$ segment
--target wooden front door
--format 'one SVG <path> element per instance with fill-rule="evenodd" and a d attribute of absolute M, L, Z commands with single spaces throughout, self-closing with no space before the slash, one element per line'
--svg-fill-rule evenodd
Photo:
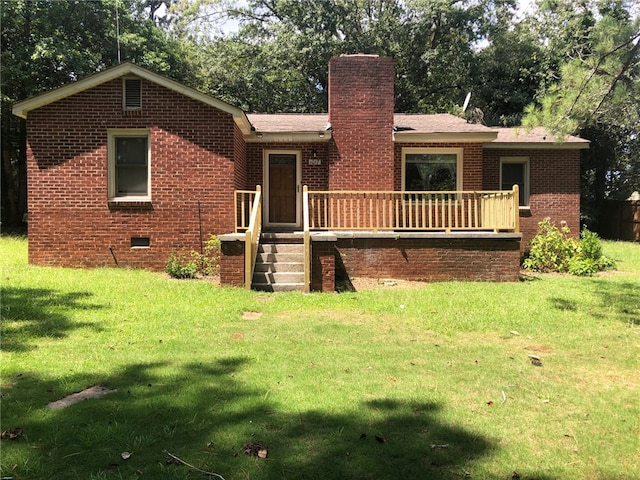
<path fill-rule="evenodd" d="M 268 189 L 268 216 L 266 220 L 268 225 L 299 226 L 299 210 L 298 206 L 299 192 L 299 155 L 294 152 L 271 152 L 267 154 L 266 162 L 267 178 L 265 183 Z"/>

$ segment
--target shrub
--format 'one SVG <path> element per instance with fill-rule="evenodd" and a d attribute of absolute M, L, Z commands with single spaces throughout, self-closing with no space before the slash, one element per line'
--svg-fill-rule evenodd
<path fill-rule="evenodd" d="M 542 272 L 567 272 L 574 275 L 582 276 L 591 275 L 605 269 L 614 267 L 616 263 L 602 255 L 602 247 L 600 239 L 596 233 L 590 231 L 585 227 L 581 233 L 580 241 L 569 237 L 570 231 L 566 226 L 559 229 L 551 223 L 550 218 L 545 218 L 538 226 L 538 233 L 531 242 L 531 249 L 529 257 L 523 261 L 523 267 L 532 270 Z"/>
<path fill-rule="evenodd" d="M 181 279 L 189 279 L 194 278 L 199 274 L 205 276 L 217 274 L 219 270 L 220 252 L 220 240 L 214 235 L 210 235 L 205 245 L 202 253 L 192 250 L 188 253 L 177 254 L 172 251 L 168 260 L 165 270 L 171 277 Z"/>
<path fill-rule="evenodd" d="M 568 273 L 578 276 L 588 276 L 592 275 L 598 271 L 598 267 L 596 263 L 591 259 L 580 256 L 582 255 L 577 255 L 570 260 L 568 266 Z"/>
<path fill-rule="evenodd" d="M 196 260 L 200 274 L 207 276 L 217 274 L 219 271 L 219 264 L 221 252 L 221 244 L 217 236 L 211 234 L 204 247 L 202 254 L 194 251 L 190 252 Z"/>
<path fill-rule="evenodd" d="M 589 231 L 588 229 L 584 228 L 581 234 L 581 239 L 580 244 L 582 256 L 586 259 L 590 259 L 596 262 L 602 257 L 602 246 L 599 237 L 596 233 Z"/>
<path fill-rule="evenodd" d="M 540 272 L 564 272 L 568 271 L 569 261 L 575 255 L 579 248 L 579 243 L 574 239 L 567 236 L 570 234 L 569 228 L 565 226 L 559 229 L 551 223 L 550 218 L 547 217 L 538 224 L 538 231 L 536 235 L 530 243 L 531 247 L 530 254 L 523 264 L 524 268 Z"/>
<path fill-rule="evenodd" d="M 185 279 L 190 279 L 195 278 L 198 271 L 196 264 L 191 255 L 183 254 L 177 254 L 172 251 L 169 257 L 165 270 L 172 278 Z"/>

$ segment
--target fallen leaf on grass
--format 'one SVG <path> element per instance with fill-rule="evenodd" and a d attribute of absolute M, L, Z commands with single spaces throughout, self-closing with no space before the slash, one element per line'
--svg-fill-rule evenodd
<path fill-rule="evenodd" d="M 18 439 L 23 437 L 23 432 L 22 428 L 13 428 L 15 429 L 6 430 L 1 432 L 0 435 L 0 439 L 7 439 L 11 440 Z"/>
<path fill-rule="evenodd" d="M 131 457 L 132 453 L 128 452 L 122 452 L 121 454 L 121 458 L 124 460 L 128 460 Z"/>
<path fill-rule="evenodd" d="M 529 358 L 532 364 L 535 366 L 541 367 L 542 366 L 542 362 L 538 356 L 534 355 L 529 355 Z"/>
<path fill-rule="evenodd" d="M 267 446 L 263 443 L 258 441 L 256 442 L 252 442 L 244 444 L 243 449 L 245 454 L 255 456 L 263 459 L 267 457 L 268 451 Z"/>

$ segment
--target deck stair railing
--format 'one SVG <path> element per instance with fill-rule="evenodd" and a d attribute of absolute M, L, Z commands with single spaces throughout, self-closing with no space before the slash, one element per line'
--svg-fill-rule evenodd
<path fill-rule="evenodd" d="M 255 198 L 261 191 L 261 187 L 257 185 L 255 190 L 235 190 L 234 195 L 235 228 L 235 233 L 244 233 L 249 227 L 253 207 Z"/>
<path fill-rule="evenodd" d="M 244 229 L 245 241 L 245 289 L 251 289 L 252 279 L 256 261 L 262 227 L 262 198 L 260 185 L 256 185 L 256 191 L 236 190 L 235 196 L 236 232 Z"/>

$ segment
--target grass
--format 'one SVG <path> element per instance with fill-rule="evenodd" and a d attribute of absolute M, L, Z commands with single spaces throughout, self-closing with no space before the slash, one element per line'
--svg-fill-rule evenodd
<path fill-rule="evenodd" d="M 167 451 L 199 469 L 219 474 L 226 479 L 461 479 L 624 479 L 640 478 L 640 384 L 638 376 L 640 337 L 640 244 L 605 242 L 605 253 L 618 261 L 618 271 L 588 278 L 548 275 L 534 276 L 517 283 L 433 283 L 417 289 L 380 289 L 340 294 L 267 294 L 215 287 L 209 282 L 171 280 L 157 273 L 119 269 L 78 270 L 29 266 L 26 262 L 26 239 L 1 238 L 2 289 L 1 416 L 2 432 L 18 432 L 19 438 L 2 440 L 0 476 L 15 479 L 196 479 L 208 477 L 189 466 L 173 463 Z M 47 403 L 96 384 L 118 391 L 59 410 L 50 410 Z M 252 442 L 264 442 L 269 452 L 265 460 L 243 454 L 243 446 Z M 543 366 L 532 366 L 528 355 L 538 355 Z"/>

